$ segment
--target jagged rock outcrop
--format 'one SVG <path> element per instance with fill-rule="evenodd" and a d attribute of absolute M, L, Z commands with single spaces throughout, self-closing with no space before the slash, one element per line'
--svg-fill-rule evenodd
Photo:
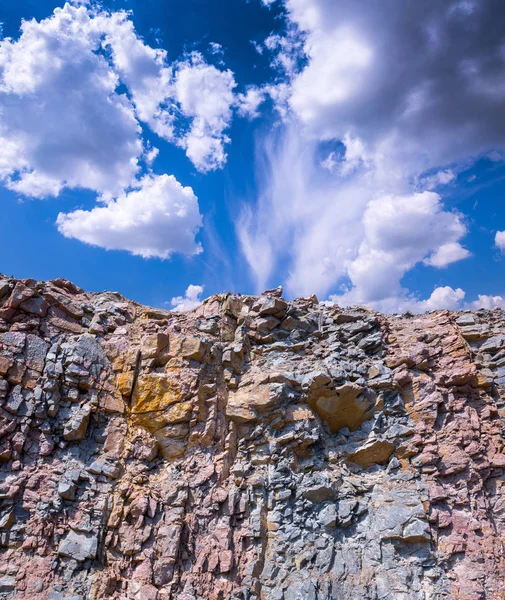
<path fill-rule="evenodd" d="M 215 295 L 192 313 L 177 314 L 138 305 L 114 293 L 90 294 L 63 280 L 41 283 L 1 278 L 0 292 L 0 598 L 64 600 L 102 599 L 163 600 L 504 599 L 505 459 L 503 428 L 505 389 L 505 315 L 501 310 L 385 317 L 366 309 L 345 310 L 319 304 L 314 297 L 285 302 L 277 289 L 260 296 Z"/>

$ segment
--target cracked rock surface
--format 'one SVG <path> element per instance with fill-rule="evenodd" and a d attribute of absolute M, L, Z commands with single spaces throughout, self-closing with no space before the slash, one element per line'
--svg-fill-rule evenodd
<path fill-rule="evenodd" d="M 190 313 L 178 314 L 142 306 L 113 293 L 88 294 L 64 279 L 48 283 L 0 277 L 0 599 L 55 600 L 345 600 L 504 599 L 505 473 L 505 315 L 501 310 L 453 313 L 443 310 L 422 315 L 385 316 L 366 309 L 343 309 L 319 304 L 315 297 L 286 302 L 277 289 L 259 296 L 216 295 Z"/>

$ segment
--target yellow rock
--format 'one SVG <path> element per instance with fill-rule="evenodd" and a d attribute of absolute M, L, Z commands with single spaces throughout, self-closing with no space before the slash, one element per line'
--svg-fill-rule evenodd
<path fill-rule="evenodd" d="M 163 373 L 152 373 L 138 377 L 132 399 L 132 413 L 141 413 L 165 410 L 170 405 L 181 401 L 181 390 L 177 380 Z"/>
<path fill-rule="evenodd" d="M 329 390 L 318 397 L 309 399 L 309 403 L 320 416 L 327 422 L 330 429 L 334 432 L 346 427 L 353 431 L 359 428 L 363 422 L 371 417 L 374 409 L 376 398 L 375 392 L 371 390 L 366 390 L 360 386 L 354 383 L 347 383 L 333 390 Z"/>
<path fill-rule="evenodd" d="M 476 387 L 481 387 L 486 388 L 491 386 L 493 382 L 493 374 L 489 369 L 477 370 Z"/>
<path fill-rule="evenodd" d="M 310 408 L 306 406 L 300 405 L 293 405 L 286 408 L 286 413 L 285 417 L 288 422 L 295 421 L 309 421 L 315 418 L 314 414 Z"/>
<path fill-rule="evenodd" d="M 131 395 L 134 377 L 134 371 L 130 371 L 128 372 L 124 372 L 119 374 L 117 378 L 117 382 L 118 388 L 120 392 L 123 396 L 129 396 Z"/>
<path fill-rule="evenodd" d="M 167 346 L 169 342 L 169 336 L 163 333 L 156 333 L 144 336 L 141 343 L 141 350 L 142 358 L 154 358 L 159 355 L 162 350 Z"/>
<path fill-rule="evenodd" d="M 132 413 L 132 421 L 137 424 L 142 425 L 151 432 L 155 432 L 168 425 L 186 423 L 190 421 L 192 413 L 192 402 L 188 401 L 170 405 L 166 410 L 140 413 Z"/>

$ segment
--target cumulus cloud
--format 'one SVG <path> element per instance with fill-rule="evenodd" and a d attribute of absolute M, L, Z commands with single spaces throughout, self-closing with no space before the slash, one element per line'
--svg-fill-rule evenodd
<path fill-rule="evenodd" d="M 109 12 L 87 6 L 80 2 L 57 8 L 51 16 L 39 22 L 35 20 L 22 22 L 20 39 L 6 38 L 0 42 L 0 178 L 11 189 L 27 196 L 38 197 L 57 196 L 63 188 L 86 188 L 112 197 L 131 185 L 139 174 L 141 161 L 153 159 L 153 155 L 145 155 L 139 121 L 145 123 L 160 136 L 186 149 L 187 155 L 199 170 L 206 171 L 222 167 L 226 159 L 224 146 L 229 140 L 225 132 L 232 118 L 234 78 L 232 73 L 208 64 L 197 52 L 170 65 L 164 50 L 151 48 L 138 36 L 127 11 Z M 120 92 L 122 83 L 129 94 Z"/>
<path fill-rule="evenodd" d="M 208 65 L 199 53 L 193 52 L 190 56 L 175 65 L 174 94 L 182 112 L 186 116 L 192 120 L 188 130 L 180 134 L 178 143 L 185 148 L 188 156 L 193 163 L 200 171 L 204 172 L 222 167 L 226 161 L 226 154 L 223 146 L 231 140 L 225 133 L 232 119 L 232 107 L 235 101 L 233 91 L 236 85 L 233 74 L 230 70 L 222 71 L 212 65 Z"/>
<path fill-rule="evenodd" d="M 472 310 L 485 309 L 492 310 L 490 309 L 499 308 L 505 310 L 505 298 L 498 295 L 494 296 L 490 295 L 478 295 L 478 299 L 466 305 L 465 308 Z"/>
<path fill-rule="evenodd" d="M 192 310 L 201 305 L 202 301 L 201 296 L 204 290 L 204 286 L 190 284 L 187 289 L 184 296 L 173 297 L 170 304 L 175 308 L 171 309 L 176 312 L 184 312 Z"/>
<path fill-rule="evenodd" d="M 424 301 L 419 301 L 418 304 L 413 306 L 415 312 L 422 312 L 431 310 L 444 309 L 456 310 L 460 308 L 460 304 L 465 296 L 465 292 L 460 288 L 454 289 L 449 286 L 435 288 L 434 290 L 428 299 Z"/>
<path fill-rule="evenodd" d="M 128 87 L 139 119 L 149 125 L 152 130 L 165 139 L 174 142 L 186 150 L 186 154 L 198 170 L 205 172 L 223 167 L 226 161 L 224 146 L 230 141 L 225 132 L 232 120 L 232 108 L 235 101 L 233 91 L 236 85 L 233 73 L 229 70 L 223 70 L 207 63 L 200 52 L 193 52 L 171 64 L 167 62 L 166 50 L 149 48 L 137 34 L 125 10 L 113 13 L 99 16 L 95 19 L 106 34 L 104 45 L 111 50 L 113 64 L 121 79 Z M 220 45 L 212 42 L 211 47 L 214 54 L 223 52 Z"/>
<path fill-rule="evenodd" d="M 454 172 L 449 169 L 439 171 L 432 175 L 428 175 L 421 179 L 420 183 L 423 188 L 428 190 L 432 190 L 441 186 L 447 185 L 455 180 L 456 176 Z"/>
<path fill-rule="evenodd" d="M 407 196 L 380 196 L 371 200 L 366 207 L 363 218 L 363 238 L 356 257 L 348 264 L 347 271 L 354 286 L 357 301 L 376 301 L 401 292 L 401 280 L 404 274 L 424 259 L 430 266 L 442 267 L 470 255 L 458 242 L 467 232 L 459 214 L 444 211 L 438 194 L 428 191 Z"/>
<path fill-rule="evenodd" d="M 264 102 L 266 95 L 263 89 L 255 86 L 251 86 L 243 93 L 237 94 L 236 101 L 238 113 L 242 116 L 253 119 L 259 116 L 259 106 Z"/>
<path fill-rule="evenodd" d="M 200 244 L 195 241 L 195 236 L 202 224 L 202 219 L 199 212 L 197 199 L 191 187 L 183 187 L 173 176 L 163 175 L 149 175 L 140 180 L 137 189 L 123 193 L 116 198 L 90 210 L 78 210 L 66 214 L 60 213 L 57 220 L 58 229 L 65 237 L 77 239 L 85 243 L 110 250 L 126 250 L 132 254 L 147 258 L 156 257 L 167 260 L 174 252 L 180 252 L 190 255 L 199 254 L 202 250 Z"/>
<path fill-rule="evenodd" d="M 501 250 L 501 251 L 505 251 L 505 231 L 498 231 L 495 236 L 495 246 Z"/>
<path fill-rule="evenodd" d="M 133 106 L 125 95 L 117 93 L 118 77 L 103 55 L 96 53 L 100 46 L 100 32 L 95 30 L 90 14 L 84 6 L 67 6 L 55 10 L 54 15 L 42 21 L 23 21 L 19 41 L 7 38 L 0 42 L 0 176 L 10 188 L 27 196 L 41 197 L 58 195 L 62 188 L 86 188 L 101 193 L 116 193 L 130 184 L 136 175 L 142 148 L 139 125 L 135 117 Z"/>
<path fill-rule="evenodd" d="M 410 152 L 423 157 L 428 168 L 503 146 L 505 133 L 505 116 L 498 111 L 505 93 L 503 73 L 505 67 L 504 32 L 496 24 L 496 16 L 501 9 L 500 0 L 487 0 L 475 4 L 472 11 L 461 10 L 460 0 L 443 3 L 432 0 L 399 7 L 394 0 L 371 4 L 365 0 L 349 3 L 342 0 L 284 0 L 288 18 L 286 39 L 292 39 L 294 26 L 303 34 L 303 49 L 307 62 L 292 79 L 290 104 L 301 121 L 319 138 L 342 138 L 348 131 L 374 145 L 398 133 L 402 143 L 399 151 L 404 154 Z"/>
<path fill-rule="evenodd" d="M 424 260 L 424 264 L 440 268 L 448 266 L 448 265 L 471 256 L 471 253 L 458 242 L 448 242 L 450 243 L 445 243 L 432 253 L 428 258 Z"/>
<path fill-rule="evenodd" d="M 301 56 L 303 52 L 303 39 L 298 30 L 294 25 L 288 25 L 285 35 L 276 34 L 272 34 L 265 40 L 263 46 L 271 53 L 271 66 L 279 70 L 288 77 L 292 77 L 296 74 L 301 61 Z"/>
<path fill-rule="evenodd" d="M 90 14 L 90 25 L 104 36 L 102 46 L 110 52 L 111 65 L 118 77 L 127 87 L 138 118 L 163 138 L 170 140 L 174 138 L 174 116 L 170 103 L 172 92 L 173 68 L 167 61 L 166 51 L 159 48 L 155 49 L 147 45 L 137 34 L 128 13 L 123 11 L 108 13 Z"/>
<path fill-rule="evenodd" d="M 185 189 L 171 176 L 142 176 L 143 164 L 150 168 L 159 150 L 144 143 L 141 122 L 163 138 L 183 148 L 197 169 L 204 172 L 222 167 L 226 161 L 225 146 L 229 141 L 226 131 L 230 124 L 235 103 L 233 72 L 207 63 L 201 54 L 194 52 L 170 64 L 165 50 L 148 46 L 136 32 L 129 13 L 122 11 L 107 11 L 92 3 L 77 1 L 56 9 L 51 16 L 41 21 L 23 21 L 19 38 L 0 40 L 0 182 L 23 196 L 39 198 L 57 197 L 65 187 L 96 191 L 100 203 L 92 210 L 79 210 L 58 216 L 58 228 L 66 236 L 108 249 L 122 249 L 141 256 L 167 258 L 174 252 L 194 254 L 202 250 L 194 237 L 202 223 L 197 200 L 190 187 Z"/>
<path fill-rule="evenodd" d="M 497 108 L 504 101 L 505 35 L 495 22 L 500 0 L 477 2 L 471 11 L 463 10 L 461 2 L 440 3 L 435 0 L 399 6 L 392 0 L 372 4 L 364 0 L 282 0 L 286 10 L 286 33 L 268 38 L 263 48 L 273 54 L 272 63 L 277 69 L 277 79 L 262 90 L 272 96 L 283 118 L 284 134 L 269 132 L 264 138 L 257 170 L 261 187 L 255 210 L 246 209 L 237 220 L 238 236 L 259 288 L 282 267 L 291 294 L 317 293 L 323 297 L 338 288 L 342 300 L 373 303 L 404 300 L 435 303 L 440 299 L 441 290 L 431 299 L 420 301 L 402 287 L 402 279 L 416 264 L 440 269 L 471 256 L 463 241 L 467 231 L 464 216 L 443 206 L 443 187 L 455 182 L 462 162 L 505 146 L 505 114 Z M 458 298 L 445 295 L 445 303 L 453 305 Z"/>
<path fill-rule="evenodd" d="M 416 314 L 420 314 L 428 311 L 444 309 L 451 310 L 461 310 L 463 306 L 462 304 L 466 294 L 461 288 L 453 288 L 449 286 L 436 287 L 427 299 L 421 300 L 410 294 L 405 292 L 399 295 L 383 298 L 379 301 L 366 303 L 371 307 L 386 314 L 398 314 L 409 312 Z M 346 305 L 345 296 L 332 296 L 330 299 L 340 305 Z"/>

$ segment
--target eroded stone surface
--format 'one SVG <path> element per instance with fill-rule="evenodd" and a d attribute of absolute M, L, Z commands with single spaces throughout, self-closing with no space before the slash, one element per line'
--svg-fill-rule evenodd
<path fill-rule="evenodd" d="M 501 310 L 386 317 L 365 309 L 344 310 L 319 304 L 315 297 L 286 302 L 277 288 L 261 296 L 214 295 L 193 313 L 177 314 L 141 306 L 112 293 L 88 294 L 63 279 L 45 283 L 0 279 L 0 599 L 118 599 L 158 600 L 503 599 L 505 506 L 505 441 L 502 434 L 505 405 L 505 316 Z"/>

